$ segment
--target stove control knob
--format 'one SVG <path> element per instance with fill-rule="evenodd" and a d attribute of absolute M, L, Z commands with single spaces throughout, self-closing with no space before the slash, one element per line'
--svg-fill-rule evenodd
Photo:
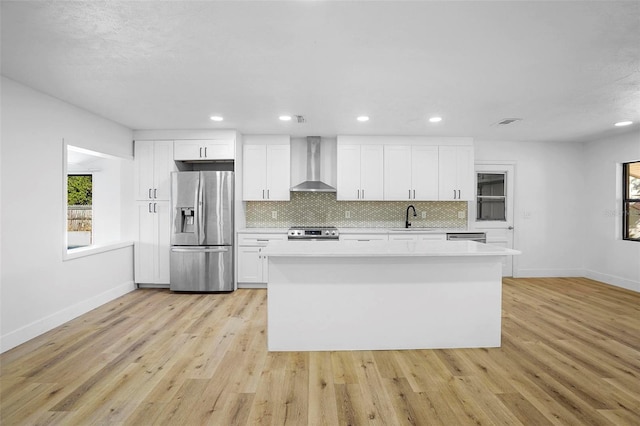
<path fill-rule="evenodd" d="M 336 231 L 332 231 L 331 234 L 331 235 L 335 236 L 336 235 Z"/>

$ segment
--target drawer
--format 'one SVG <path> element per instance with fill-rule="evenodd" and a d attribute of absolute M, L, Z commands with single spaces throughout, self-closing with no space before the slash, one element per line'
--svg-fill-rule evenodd
<path fill-rule="evenodd" d="M 288 237 L 286 234 L 275 234 L 266 233 L 262 234 L 238 234 L 238 245 L 243 246 L 267 245 L 270 241 L 286 241 Z"/>
<path fill-rule="evenodd" d="M 386 241 L 389 239 L 387 234 L 341 234 L 339 238 L 342 241 Z"/>

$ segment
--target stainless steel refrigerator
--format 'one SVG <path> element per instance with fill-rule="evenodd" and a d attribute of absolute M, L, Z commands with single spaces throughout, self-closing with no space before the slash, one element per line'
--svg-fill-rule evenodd
<path fill-rule="evenodd" d="M 234 291 L 233 247 L 234 173 L 226 171 L 191 171 L 189 172 L 172 172 L 171 177 L 172 220 L 170 265 L 170 289 L 174 291 L 205 292 Z"/>

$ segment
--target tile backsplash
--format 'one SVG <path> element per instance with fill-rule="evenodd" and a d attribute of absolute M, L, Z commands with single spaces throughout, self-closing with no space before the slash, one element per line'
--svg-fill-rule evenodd
<path fill-rule="evenodd" d="M 415 206 L 418 216 L 409 218 L 414 228 L 467 228 L 467 202 L 461 201 L 349 201 L 337 201 L 334 193 L 292 192 L 290 201 L 250 201 L 246 202 L 246 228 L 287 228 L 293 226 L 314 226 L 329 225 L 344 228 L 393 228 L 404 227 L 406 209 L 410 204 Z M 459 218 L 459 211 L 464 213 L 463 218 Z M 426 219 L 422 218 L 422 212 L 426 212 Z"/>

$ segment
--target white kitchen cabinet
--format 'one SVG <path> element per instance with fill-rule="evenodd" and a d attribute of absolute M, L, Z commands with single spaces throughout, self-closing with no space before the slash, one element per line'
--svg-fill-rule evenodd
<path fill-rule="evenodd" d="M 238 286 L 242 288 L 245 283 L 245 287 L 249 287 L 258 285 L 263 288 L 266 284 L 268 276 L 267 261 L 266 257 L 262 254 L 262 250 L 272 241 L 283 241 L 287 239 L 287 235 L 284 232 L 281 234 L 274 233 L 238 234 L 238 245 L 237 268 L 238 274 L 237 278 Z"/>
<path fill-rule="evenodd" d="M 238 246 L 238 275 L 237 279 L 238 283 L 262 283 L 266 282 L 263 272 L 265 262 L 262 259 L 261 253 L 264 246 Z"/>
<path fill-rule="evenodd" d="M 170 206 L 168 201 L 137 202 L 137 225 L 138 233 L 135 245 L 135 283 L 145 285 L 169 285 L 170 245 Z"/>
<path fill-rule="evenodd" d="M 418 241 L 418 235 L 413 233 L 412 231 L 407 231 L 403 233 L 390 233 L 389 236 L 389 240 L 392 241 Z"/>
<path fill-rule="evenodd" d="M 422 232 L 416 229 L 417 230 L 394 232 L 389 232 L 389 240 L 394 241 L 446 241 L 446 233 L 442 233 Z"/>
<path fill-rule="evenodd" d="M 363 242 L 374 241 L 386 241 L 389 239 L 387 233 L 377 233 L 373 234 L 363 233 L 362 234 L 358 233 L 350 233 L 346 234 L 342 233 L 339 237 L 340 241 L 359 241 Z"/>
<path fill-rule="evenodd" d="M 170 198 L 170 173 L 177 170 L 173 157 L 173 141 L 135 141 L 135 194 L 136 200 L 141 200 L 168 201 Z"/>
<path fill-rule="evenodd" d="M 337 200 L 344 201 L 348 200 L 353 201 L 380 201 L 384 199 L 384 181 L 383 177 L 384 161 L 384 152 L 383 145 L 354 145 L 338 144 L 337 151 Z"/>
<path fill-rule="evenodd" d="M 474 155 L 472 146 L 439 146 L 439 200 L 473 201 L 474 197 Z"/>
<path fill-rule="evenodd" d="M 384 145 L 384 200 L 394 201 L 415 200 L 438 200 L 438 146 L 422 145 Z"/>
<path fill-rule="evenodd" d="M 243 149 L 243 201 L 286 201 L 290 200 L 290 144 L 252 144 L 246 143 Z"/>
<path fill-rule="evenodd" d="M 437 234 L 433 233 L 428 233 L 430 234 L 419 234 L 418 236 L 418 240 L 421 241 L 446 241 L 446 233 L 441 233 Z"/>
<path fill-rule="evenodd" d="M 234 160 L 235 156 L 235 144 L 234 140 L 222 139 L 220 140 L 178 140 L 174 141 L 174 160 L 179 161 L 202 161 L 225 160 Z"/>

